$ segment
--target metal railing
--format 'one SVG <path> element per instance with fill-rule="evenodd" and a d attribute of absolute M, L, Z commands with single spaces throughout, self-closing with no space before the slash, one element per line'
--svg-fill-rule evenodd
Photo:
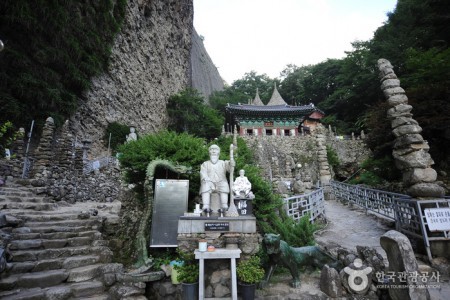
<path fill-rule="evenodd" d="M 309 219 L 312 224 L 316 218 L 325 213 L 324 200 L 324 195 L 323 190 L 324 189 L 320 188 L 310 193 L 301 195 L 297 195 L 284 199 L 284 205 L 287 215 L 291 217 L 296 221 L 297 221 L 302 217 L 309 214 Z"/>
<path fill-rule="evenodd" d="M 348 201 L 359 206 L 367 211 L 374 212 L 390 219 L 395 220 L 395 208 L 394 199 L 411 199 L 411 197 L 407 195 L 362 187 L 357 185 L 353 185 L 335 181 L 331 181 L 330 184 L 336 198 L 342 201 Z"/>

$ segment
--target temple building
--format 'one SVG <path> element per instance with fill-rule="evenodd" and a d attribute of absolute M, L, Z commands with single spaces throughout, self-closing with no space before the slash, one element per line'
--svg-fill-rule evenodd
<path fill-rule="evenodd" d="M 292 136 L 300 136 L 302 132 L 306 133 L 313 132 L 316 126 L 324 115 L 322 111 L 314 106 L 314 104 L 299 106 L 288 105 L 281 96 L 275 86 L 270 100 L 265 106 L 259 96 L 258 89 L 254 99 L 250 100 L 248 104 L 228 104 L 226 108 L 226 121 L 225 132 L 231 132 L 236 125 L 240 136 L 249 135 L 259 136 L 263 135 Z"/>

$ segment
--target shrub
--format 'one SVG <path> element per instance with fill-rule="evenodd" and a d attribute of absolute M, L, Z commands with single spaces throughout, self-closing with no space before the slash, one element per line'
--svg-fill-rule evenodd
<path fill-rule="evenodd" d="M 327 153 L 327 159 L 330 166 L 334 167 L 339 165 L 339 160 L 338 156 L 336 152 L 332 147 L 327 145 L 326 147 Z"/>
<path fill-rule="evenodd" d="M 199 267 L 195 258 L 193 252 L 182 252 L 178 247 L 178 251 L 179 259 L 183 263 L 179 265 L 174 265 L 174 267 L 178 272 L 177 281 L 184 283 L 194 283 L 198 282 L 199 271 Z"/>
<path fill-rule="evenodd" d="M 208 152 L 204 140 L 185 133 L 178 134 L 171 131 L 161 131 L 161 132 L 140 137 L 137 141 L 121 145 L 118 149 L 121 154 L 119 160 L 125 171 L 125 180 L 129 183 L 135 184 L 138 192 L 143 196 L 143 184 L 145 180 L 147 166 L 152 161 L 156 159 L 165 159 L 184 166 L 192 167 L 193 171 L 189 176 L 190 199 L 198 194 L 200 181 L 199 176 L 200 165 L 208 158 Z M 164 172 L 161 176 L 174 176 L 174 174 Z M 174 178 L 178 178 L 177 174 Z"/>
<path fill-rule="evenodd" d="M 241 282 L 249 284 L 254 284 L 260 282 L 263 278 L 265 274 L 264 270 L 261 266 L 260 258 L 257 256 L 252 256 L 247 260 L 242 260 L 238 263 L 236 268 L 237 276 Z"/>

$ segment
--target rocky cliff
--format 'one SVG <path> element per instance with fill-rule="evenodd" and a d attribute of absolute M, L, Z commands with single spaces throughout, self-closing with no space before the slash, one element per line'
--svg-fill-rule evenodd
<path fill-rule="evenodd" d="M 198 90 L 202 93 L 206 100 L 214 91 L 218 91 L 223 90 L 224 86 L 223 80 L 220 75 L 217 69 L 212 60 L 208 54 L 205 48 L 203 43 L 203 39 L 198 35 L 194 28 L 192 36 L 191 61 L 191 73 L 190 71 L 191 82 L 190 83 L 192 87 Z"/>
<path fill-rule="evenodd" d="M 128 0 L 126 19 L 121 31 L 116 38 L 113 48 L 108 71 L 100 76 L 93 79 L 93 86 L 84 96 L 76 113 L 71 119 L 71 128 L 75 133 L 78 139 L 87 138 L 92 140 L 92 156 L 100 155 L 101 149 L 101 140 L 108 123 L 116 121 L 125 124 L 136 126 L 139 133 L 145 133 L 154 132 L 165 127 L 167 123 L 166 106 L 169 97 L 189 85 L 190 81 L 190 65 L 193 25 L 193 5 L 192 0 Z"/>

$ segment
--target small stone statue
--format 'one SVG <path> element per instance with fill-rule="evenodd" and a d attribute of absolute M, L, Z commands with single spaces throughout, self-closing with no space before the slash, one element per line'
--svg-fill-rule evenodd
<path fill-rule="evenodd" d="M 130 127 L 130 135 L 129 133 L 126 137 L 126 141 L 128 142 L 132 141 L 136 141 L 137 139 L 137 134 L 135 133 L 135 129 L 134 127 Z"/>
<path fill-rule="evenodd" d="M 255 197 L 251 191 L 251 189 L 252 185 L 248 179 L 245 175 L 245 170 L 241 169 L 239 172 L 240 176 L 236 178 L 233 184 L 233 191 L 235 196 L 238 197 L 245 198 L 249 198 L 251 199 Z"/>

